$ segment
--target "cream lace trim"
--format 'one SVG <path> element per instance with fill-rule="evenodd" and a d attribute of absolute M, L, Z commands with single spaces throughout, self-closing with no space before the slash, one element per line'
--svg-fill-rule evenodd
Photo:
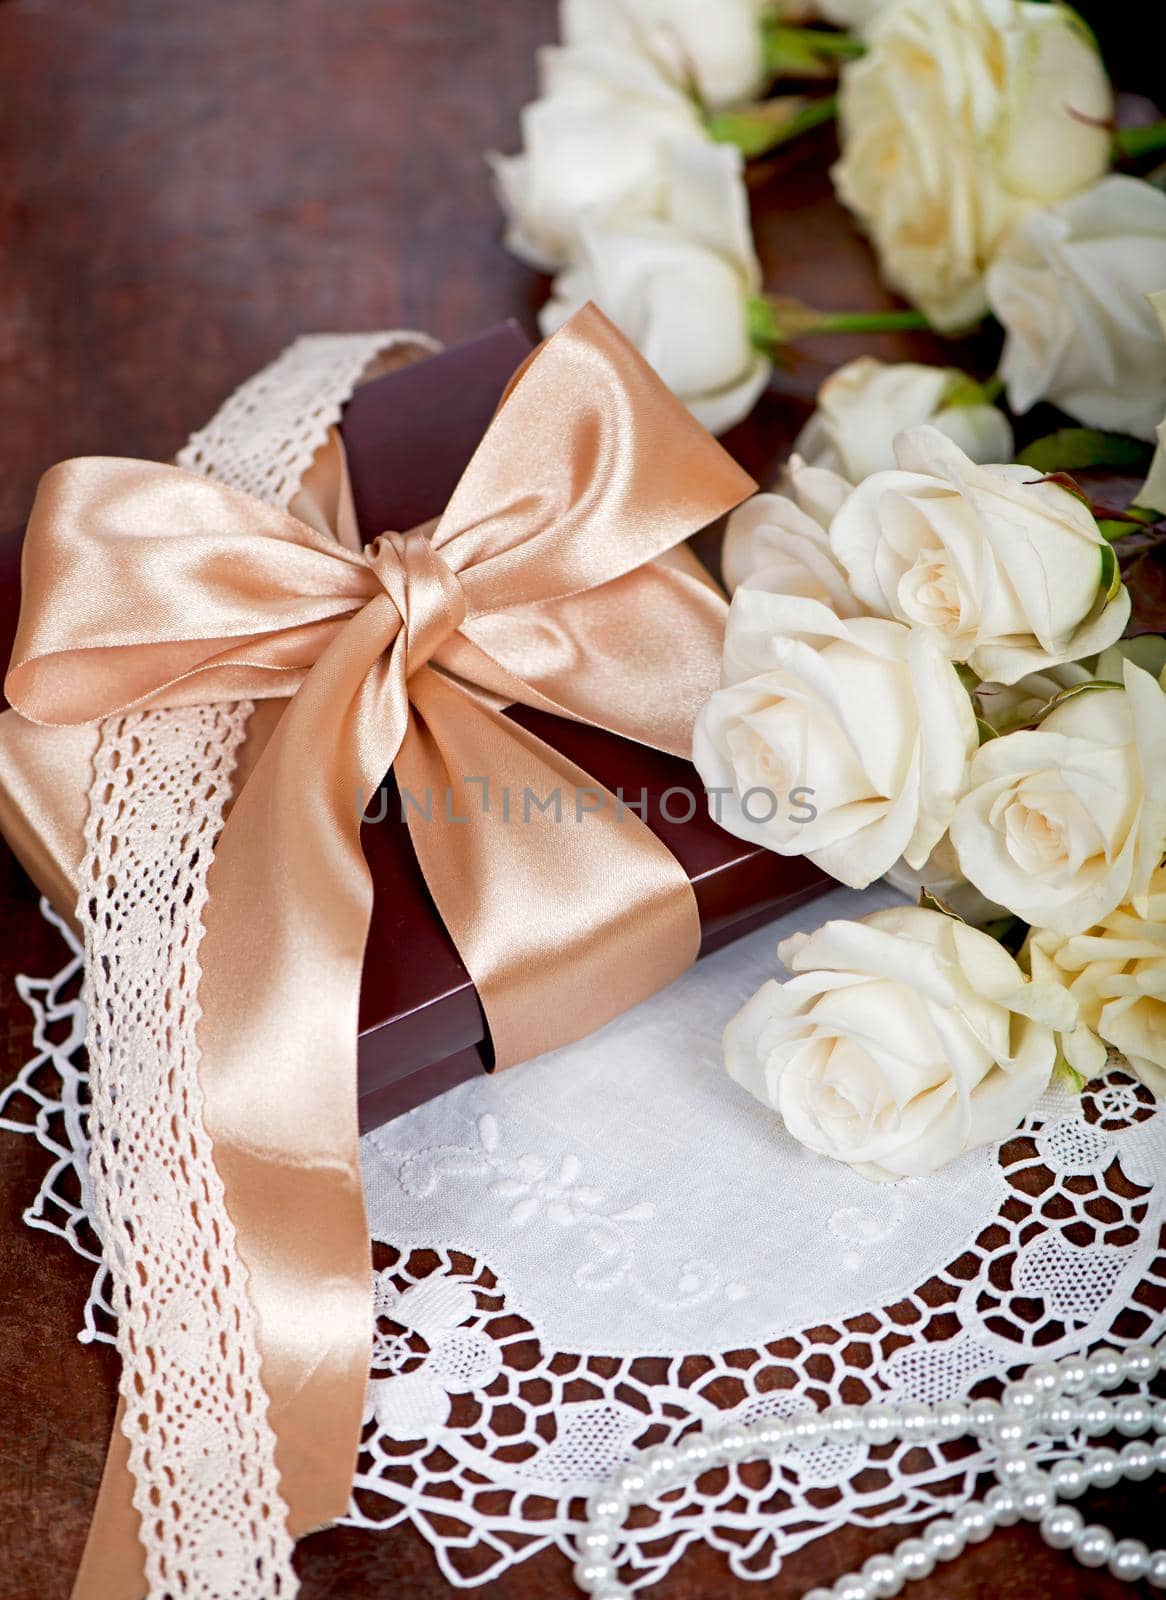
<path fill-rule="evenodd" d="M 197 1041 L 200 927 L 207 872 L 250 706 L 243 703 L 135 714 L 103 724 L 91 792 L 79 914 L 84 940 L 92 1103 L 90 1170 L 122 1365 L 120 1385 L 151 1600 L 256 1600 L 294 1596 L 297 1587 L 260 1367 L 255 1318 L 203 1115 Z M 284 507 L 356 384 L 380 357 L 410 360 L 429 342 L 410 334 L 300 338 L 273 365 L 242 386 L 178 456 L 179 464 Z"/>

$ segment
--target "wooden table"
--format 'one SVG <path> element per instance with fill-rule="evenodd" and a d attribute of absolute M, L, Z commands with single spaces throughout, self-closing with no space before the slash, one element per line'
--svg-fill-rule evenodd
<path fill-rule="evenodd" d="M 3 422 L 0 528 L 23 520 L 39 473 L 60 456 L 98 451 L 167 458 L 233 387 L 301 332 L 416 326 L 453 341 L 513 314 L 530 327 L 545 285 L 504 252 L 482 152 L 516 146 L 518 109 L 534 90 L 534 49 L 554 36 L 553 0 L 200 0 L 0 1 L 0 412 Z M 3 1204 L 0 1227 L 0 1600 L 56 1600 L 67 1595 L 85 1533 L 113 1413 L 116 1367 L 111 1350 L 75 1342 L 87 1270 L 64 1246 L 21 1225 L 46 1160 L 32 1140 L 0 1135 Z M 760 246 L 769 286 L 838 309 L 887 304 L 864 247 L 833 202 L 825 172 L 832 136 L 822 132 L 755 174 Z M 305 1540 L 297 1556 L 305 1600 L 429 1600 L 450 1593 L 421 1537 L 408 1529 L 377 1535 L 340 1529 Z M 912 1591 L 922 1600 L 943 1596 L 1116 1597 L 1121 1587 L 1046 1549 L 1030 1528 L 1001 1533 Z M 924 336 L 810 343 L 776 377 L 771 394 L 726 442 L 758 477 L 772 476 L 828 369 L 864 349 L 891 359 L 937 352 Z M 778 1579 L 759 1585 L 733 1582 L 719 1554 L 694 1548 L 655 1592 L 662 1600 L 796 1596 L 897 1542 L 900 1532 L 849 1530 L 793 1556 Z M 30 1021 L 12 986 L 15 972 L 50 973 L 61 959 L 21 870 L 0 850 L 0 1044 L 5 1082 L 30 1053 Z M 554 1599 L 575 1593 L 563 1558 L 547 1554 L 478 1591 L 485 1600 Z M 1162 1502 L 1144 1487 L 1098 1500 L 1096 1510 L 1120 1530 L 1153 1538 Z M 992 363 L 983 343 L 964 355 Z"/>

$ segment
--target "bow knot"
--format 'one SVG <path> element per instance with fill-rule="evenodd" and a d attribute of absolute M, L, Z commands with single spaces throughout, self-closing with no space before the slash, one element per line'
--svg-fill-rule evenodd
<path fill-rule="evenodd" d="M 459 629 L 467 613 L 467 599 L 460 580 L 433 547 L 427 529 L 418 529 L 406 535 L 394 532 L 384 533 L 365 547 L 364 557 L 397 610 L 405 643 L 405 672 L 408 677 L 430 660 L 444 642 Z"/>

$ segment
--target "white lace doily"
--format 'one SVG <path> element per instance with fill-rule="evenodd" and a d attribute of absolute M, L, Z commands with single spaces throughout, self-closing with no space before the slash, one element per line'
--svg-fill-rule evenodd
<path fill-rule="evenodd" d="M 364 1138 L 365 1183 L 378 1263 L 378 1338 L 351 1522 L 378 1528 L 409 1519 L 423 1531 L 451 1583 L 478 1584 L 551 1544 L 571 1555 L 585 1495 L 632 1451 L 729 1415 L 745 1421 L 829 1402 L 964 1397 L 1012 1367 L 1105 1340 L 1119 1345 L 1161 1334 L 1166 1288 L 1162 1201 L 1166 1172 L 1166 1123 L 1146 1091 L 1117 1069 L 1076 1098 L 1053 1090 L 1014 1136 L 995 1149 L 972 1153 L 935 1178 L 877 1187 L 805 1152 L 721 1070 L 719 1038 L 725 1019 L 773 968 L 773 948 L 785 931 L 888 904 L 893 890 L 840 891 L 703 962 L 667 991 L 582 1043 L 496 1077 L 475 1080 Z M 739 1576 L 772 1576 L 785 1554 L 847 1522 L 908 1522 L 965 1500 L 985 1459 L 972 1441 L 955 1444 L 829 1445 L 776 1467 L 758 1463 L 707 1473 L 697 1487 L 662 1498 L 634 1531 L 638 1583 L 655 1582 L 696 1538 L 720 1547 Z M 19 980 L 36 1019 L 37 1055 L 0 1102 L 0 1126 L 34 1131 L 55 1158 L 28 1219 L 97 1258 L 85 1211 L 83 1034 L 74 955 L 54 981 Z M 109 1314 L 99 1272 L 81 1337 L 108 1337 Z"/>

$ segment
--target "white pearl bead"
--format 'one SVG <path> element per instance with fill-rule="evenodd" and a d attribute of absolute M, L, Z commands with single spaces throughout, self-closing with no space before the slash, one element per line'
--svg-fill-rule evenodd
<path fill-rule="evenodd" d="M 618 1494 L 631 1501 L 643 1498 L 648 1486 L 648 1475 L 640 1466 L 632 1464 L 623 1467 L 614 1475 L 612 1486 Z"/>
<path fill-rule="evenodd" d="M 861 1409 L 853 1405 L 838 1405 L 827 1408 L 822 1419 L 831 1436 L 843 1440 L 856 1439 L 860 1436 L 864 1421 Z"/>
<path fill-rule="evenodd" d="M 629 1511 L 626 1499 L 605 1487 L 593 1493 L 586 1502 L 586 1512 L 589 1521 L 599 1525 L 621 1525 Z"/>
<path fill-rule="evenodd" d="M 589 1558 L 597 1557 L 602 1559 L 608 1557 L 619 1541 L 615 1530 L 604 1526 L 588 1526 L 583 1529 L 576 1541 L 581 1557 Z"/>
<path fill-rule="evenodd" d="M 934 1420 L 936 1435 L 940 1440 L 954 1440 L 963 1436 L 969 1430 L 968 1409 L 955 1401 L 936 1408 L 934 1415 Z"/>
<path fill-rule="evenodd" d="M 1083 1494 L 1089 1485 L 1090 1479 L 1083 1462 L 1075 1459 L 1065 1458 L 1056 1462 L 1051 1469 L 1051 1479 L 1055 1493 L 1059 1498 L 1072 1500 Z"/>
<path fill-rule="evenodd" d="M 1031 1469 L 1028 1457 L 1022 1452 L 1010 1451 L 1001 1454 L 995 1464 L 995 1471 L 999 1480 L 1013 1485 L 1028 1477 Z"/>
<path fill-rule="evenodd" d="M 921 1404 L 907 1404 L 900 1409 L 899 1426 L 900 1433 L 904 1440 L 919 1442 L 933 1437 L 935 1429 L 934 1417 L 929 1407 Z"/>
<path fill-rule="evenodd" d="M 1062 1389 L 1062 1377 L 1060 1368 L 1056 1363 L 1049 1361 L 1040 1361 L 1031 1365 L 1026 1371 L 1024 1381 L 1036 1388 L 1041 1395 L 1047 1397 Z"/>
<path fill-rule="evenodd" d="M 821 1419 L 817 1413 L 796 1416 L 792 1421 L 790 1432 L 790 1441 L 795 1448 L 802 1450 L 812 1449 L 823 1441 L 825 1433 Z"/>
<path fill-rule="evenodd" d="M 1131 1381 L 1142 1384 L 1147 1383 L 1157 1374 L 1161 1363 L 1160 1353 L 1154 1346 L 1142 1343 L 1130 1346 L 1121 1354 L 1127 1376 Z"/>
<path fill-rule="evenodd" d="M 1044 1408 L 1039 1425 L 1040 1431 L 1055 1438 L 1062 1437 L 1076 1430 L 1079 1421 L 1080 1407 L 1076 1402 L 1068 1398 L 1060 1398 L 1052 1401 Z"/>
<path fill-rule="evenodd" d="M 1087 1525 L 1078 1536 L 1073 1548 L 1077 1560 L 1083 1565 L 1090 1568 L 1097 1568 L 1106 1564 L 1114 1546 L 1113 1535 L 1109 1530 L 1099 1525 Z"/>
<path fill-rule="evenodd" d="M 1156 1471 L 1161 1472 L 1166 1471 L 1166 1436 L 1160 1436 L 1155 1439 L 1151 1447 L 1153 1451 Z"/>
<path fill-rule="evenodd" d="M 1136 1438 L 1148 1432 L 1152 1426 L 1153 1416 L 1152 1408 L 1148 1401 L 1138 1396 L 1128 1396 L 1118 1401 L 1115 1412 L 1115 1426 L 1118 1433 L 1128 1438 Z"/>
<path fill-rule="evenodd" d="M 1051 1487 L 1046 1477 L 1034 1475 L 1020 1482 L 1016 1490 L 1018 1507 L 1021 1517 L 1028 1521 L 1040 1521 L 1047 1511 L 1051 1509 L 1055 1502 Z"/>
<path fill-rule="evenodd" d="M 1029 1415 L 1036 1411 L 1039 1401 L 1038 1391 L 1034 1386 L 1022 1380 L 1010 1383 L 1005 1386 L 1001 1399 L 1004 1410 Z"/>
<path fill-rule="evenodd" d="M 748 1430 L 752 1443 L 762 1451 L 774 1451 L 782 1448 L 788 1443 L 789 1426 L 784 1419 L 766 1418 L 749 1424 Z"/>
<path fill-rule="evenodd" d="M 941 1518 L 934 1522 L 927 1528 L 922 1536 L 924 1544 L 936 1561 L 952 1561 L 961 1554 L 965 1545 L 965 1538 L 953 1520 Z"/>
<path fill-rule="evenodd" d="M 615 1583 L 616 1570 L 611 1562 L 603 1559 L 582 1559 L 573 1567 L 573 1574 L 576 1584 L 586 1592 L 594 1592 L 607 1584 Z"/>
<path fill-rule="evenodd" d="M 1166 1589 L 1166 1550 L 1158 1550 L 1151 1554 L 1147 1575 L 1147 1579 L 1151 1587 L 1159 1589 Z"/>
<path fill-rule="evenodd" d="M 1088 1357 L 1087 1364 L 1090 1384 L 1095 1388 L 1110 1389 L 1118 1386 L 1125 1379 L 1124 1363 L 1119 1353 L 1111 1348 L 1101 1348 Z"/>
<path fill-rule="evenodd" d="M 897 1409 L 891 1406 L 883 1405 L 866 1412 L 863 1419 L 862 1436 L 865 1442 L 872 1445 L 884 1444 L 892 1441 L 898 1437 L 899 1423 L 899 1415 Z"/>
<path fill-rule="evenodd" d="M 641 1465 L 657 1486 L 662 1480 L 670 1480 L 679 1473 L 681 1462 L 680 1452 L 676 1446 L 668 1445 L 658 1445 L 648 1450 L 641 1459 Z"/>
<path fill-rule="evenodd" d="M 690 1470 L 699 1470 L 709 1465 L 712 1457 L 712 1448 L 709 1440 L 700 1433 L 693 1433 L 680 1440 L 677 1449 L 681 1467 Z"/>
<path fill-rule="evenodd" d="M 1149 1552 L 1146 1546 L 1142 1541 L 1134 1539 L 1123 1539 L 1115 1545 L 1110 1555 L 1108 1564 L 1110 1573 L 1116 1578 L 1129 1583 L 1140 1582 L 1148 1573 L 1150 1561 Z"/>
<path fill-rule="evenodd" d="M 900 1592 L 903 1586 L 903 1577 L 893 1556 L 889 1554 L 879 1554 L 868 1559 L 863 1565 L 862 1574 L 870 1585 L 874 1600 L 893 1600 Z"/>
<path fill-rule="evenodd" d="M 1055 1506 L 1047 1512 L 1041 1521 L 1040 1530 L 1045 1542 L 1054 1550 L 1066 1550 L 1072 1548 L 1083 1529 L 1084 1524 L 1081 1514 L 1075 1507 L 1063 1506 Z"/>
<path fill-rule="evenodd" d="M 1002 1413 L 1002 1408 L 997 1400 L 987 1399 L 972 1402 L 968 1409 L 968 1423 L 969 1431 L 979 1434 L 989 1433 Z"/>
<path fill-rule="evenodd" d="M 934 1570 L 935 1559 L 920 1538 L 910 1538 L 901 1542 L 896 1548 L 894 1555 L 897 1564 L 905 1579 L 909 1581 L 916 1581 L 926 1578 Z"/>
<path fill-rule="evenodd" d="M 1031 1431 L 1031 1424 L 1021 1416 L 1006 1414 L 995 1423 L 989 1435 L 1002 1450 L 1012 1450 L 1021 1445 L 1029 1438 Z"/>
<path fill-rule="evenodd" d="M 716 1452 L 724 1462 L 732 1462 L 747 1457 L 754 1447 L 749 1433 L 743 1426 L 728 1426 L 716 1434 Z"/>
<path fill-rule="evenodd" d="M 1082 1406 L 1080 1414 L 1080 1427 L 1087 1436 L 1099 1436 L 1111 1431 L 1113 1424 L 1113 1416 L 1114 1408 L 1111 1402 L 1101 1398 L 1088 1399 Z"/>
<path fill-rule="evenodd" d="M 1143 1481 L 1151 1477 L 1155 1471 L 1155 1459 L 1152 1447 L 1143 1440 L 1133 1440 L 1122 1448 L 1119 1457 L 1121 1475 L 1134 1481 Z"/>
<path fill-rule="evenodd" d="M 848 1574 L 836 1582 L 832 1592 L 832 1600 L 873 1600 L 873 1594 L 870 1586 L 860 1574 Z"/>
<path fill-rule="evenodd" d="M 993 1518 L 982 1503 L 973 1501 L 963 1506 L 956 1511 L 953 1519 L 968 1543 L 980 1543 L 992 1533 L 994 1522 Z"/>
<path fill-rule="evenodd" d="M 819 1586 L 807 1592 L 802 1600 L 833 1600 L 833 1591 Z"/>
<path fill-rule="evenodd" d="M 984 1501 L 985 1506 L 996 1525 L 1004 1527 L 1010 1526 L 1019 1520 L 1019 1513 L 1016 1496 L 1010 1488 L 998 1484 L 988 1491 Z"/>
<path fill-rule="evenodd" d="M 1154 1407 L 1154 1413 L 1153 1426 L 1155 1431 L 1159 1434 L 1166 1434 L 1166 1406 L 1159 1402 L 1155 1402 Z"/>
<path fill-rule="evenodd" d="M 1121 1477 L 1121 1469 L 1116 1452 L 1106 1446 L 1087 1451 L 1084 1458 L 1084 1466 L 1090 1482 L 1093 1486 L 1105 1489 L 1114 1487 Z"/>
<path fill-rule="evenodd" d="M 1062 1391 L 1071 1394 L 1080 1392 L 1089 1384 L 1089 1374 L 1087 1362 L 1083 1357 L 1070 1357 L 1058 1364 Z"/>

